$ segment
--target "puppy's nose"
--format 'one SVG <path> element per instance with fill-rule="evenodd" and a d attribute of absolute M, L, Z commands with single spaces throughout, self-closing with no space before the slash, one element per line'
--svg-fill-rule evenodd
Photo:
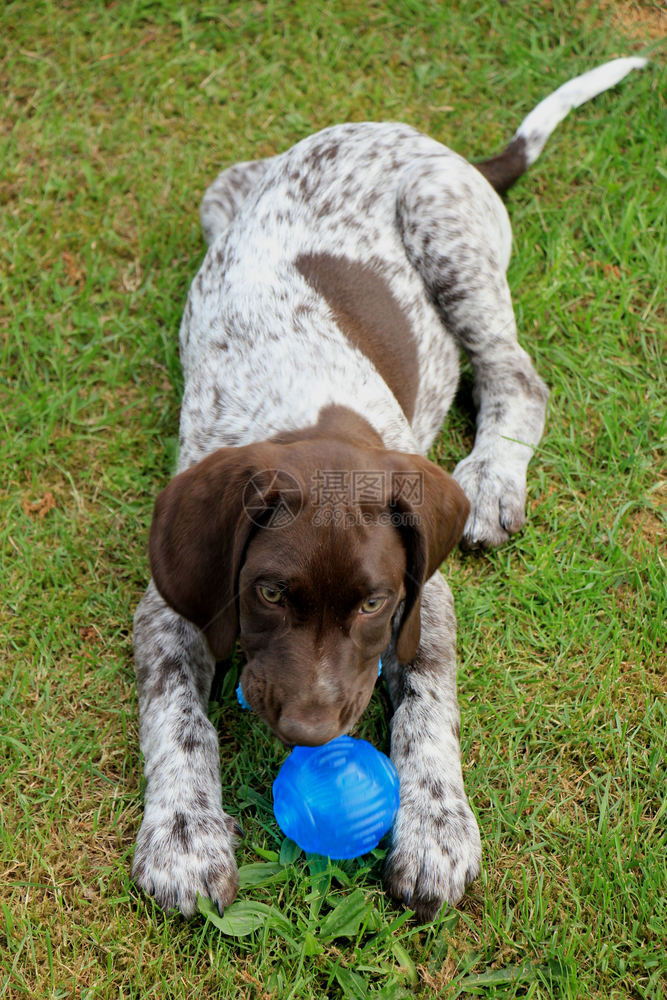
<path fill-rule="evenodd" d="M 337 737 L 341 732 L 340 725 L 332 720 L 304 720 L 288 716 L 281 715 L 276 730 L 276 735 L 285 743 L 298 746 L 319 746 Z"/>

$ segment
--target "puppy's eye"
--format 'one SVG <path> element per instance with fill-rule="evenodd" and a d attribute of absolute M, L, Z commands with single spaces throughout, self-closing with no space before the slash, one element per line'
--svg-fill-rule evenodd
<path fill-rule="evenodd" d="M 259 585 L 258 590 L 260 595 L 265 602 L 272 605 L 277 605 L 283 603 L 284 599 L 283 591 L 278 588 L 265 585 Z"/>
<path fill-rule="evenodd" d="M 360 607 L 359 613 L 365 615 L 371 615 L 377 613 L 385 605 L 387 598 L 381 595 L 374 595 L 366 598 Z"/>

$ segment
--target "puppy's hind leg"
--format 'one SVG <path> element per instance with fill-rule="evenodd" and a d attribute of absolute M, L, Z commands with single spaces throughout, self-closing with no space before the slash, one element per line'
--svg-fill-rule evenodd
<path fill-rule="evenodd" d="M 241 205 L 262 180 L 273 157 L 259 160 L 239 163 L 231 166 L 222 171 L 209 186 L 204 195 L 200 209 L 200 221 L 206 242 L 209 246 L 226 229 Z"/>
<path fill-rule="evenodd" d="M 518 345 L 515 319 L 505 273 L 509 260 L 511 233 L 509 219 L 500 198 L 476 169 L 454 154 L 445 151 L 416 161 L 403 175 L 398 193 L 397 218 L 408 258 L 420 273 L 446 327 L 470 358 L 474 375 L 474 397 L 478 409 L 475 443 L 471 454 L 457 466 L 453 473 L 472 505 L 462 541 L 469 547 L 496 547 L 521 528 L 525 518 L 526 468 L 543 431 L 548 390 L 534 369 L 527 353 Z"/>

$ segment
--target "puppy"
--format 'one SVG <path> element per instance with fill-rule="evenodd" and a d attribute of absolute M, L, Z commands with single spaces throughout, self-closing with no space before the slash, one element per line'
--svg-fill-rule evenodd
<path fill-rule="evenodd" d="M 392 706 L 391 755 L 400 777 L 400 805 L 384 870 L 387 889 L 425 920 L 459 900 L 480 869 L 480 835 L 465 794 L 460 763 L 453 600 L 438 567 L 462 536 L 466 546 L 497 546 L 524 523 L 527 464 L 542 434 L 548 391 L 519 345 L 506 275 L 512 237 L 500 196 L 537 157 L 548 135 L 569 109 L 616 83 L 644 59 L 618 59 L 572 80 L 536 107 L 501 155 L 475 165 L 407 125 L 362 123 L 327 128 L 279 156 L 229 167 L 204 195 L 200 218 L 210 248 L 189 293 L 179 333 L 185 381 L 180 428 L 179 472 L 158 498 L 150 535 L 151 582 L 135 614 L 134 645 L 147 793 L 132 870 L 135 881 L 163 907 L 193 914 L 198 892 L 225 908 L 239 888 L 233 846 L 240 827 L 222 808 L 217 735 L 206 714 L 215 663 L 229 656 L 237 640 L 246 658 L 241 680 L 244 697 L 284 744 L 318 745 L 354 728 L 372 695 L 381 656 Z M 478 415 L 474 448 L 450 476 L 424 456 L 440 429 L 457 387 L 459 349 L 471 359 Z"/>

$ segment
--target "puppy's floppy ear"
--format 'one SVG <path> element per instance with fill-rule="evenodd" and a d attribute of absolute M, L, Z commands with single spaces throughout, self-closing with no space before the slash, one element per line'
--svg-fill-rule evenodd
<path fill-rule="evenodd" d="M 420 636 L 420 600 L 422 587 L 438 568 L 460 539 L 469 513 L 469 503 L 459 484 L 437 465 L 418 455 L 400 455 L 395 452 L 392 476 L 393 493 L 391 504 L 393 512 L 400 515 L 398 523 L 407 555 L 407 566 L 405 582 L 406 595 L 403 615 L 397 639 L 397 656 L 400 663 L 410 663 L 416 657 Z"/>
<path fill-rule="evenodd" d="M 203 630 L 213 655 L 219 660 L 230 654 L 238 634 L 238 604 L 237 583 L 246 548 L 252 534 L 262 529 L 277 504 L 285 505 L 283 475 L 279 470 L 279 446 L 263 443 L 241 447 L 222 448 L 175 477 L 157 498 L 149 537 L 149 551 L 152 574 L 158 591 L 172 608 Z M 287 503 L 294 492 L 294 478 L 288 477 L 291 490 Z"/>

